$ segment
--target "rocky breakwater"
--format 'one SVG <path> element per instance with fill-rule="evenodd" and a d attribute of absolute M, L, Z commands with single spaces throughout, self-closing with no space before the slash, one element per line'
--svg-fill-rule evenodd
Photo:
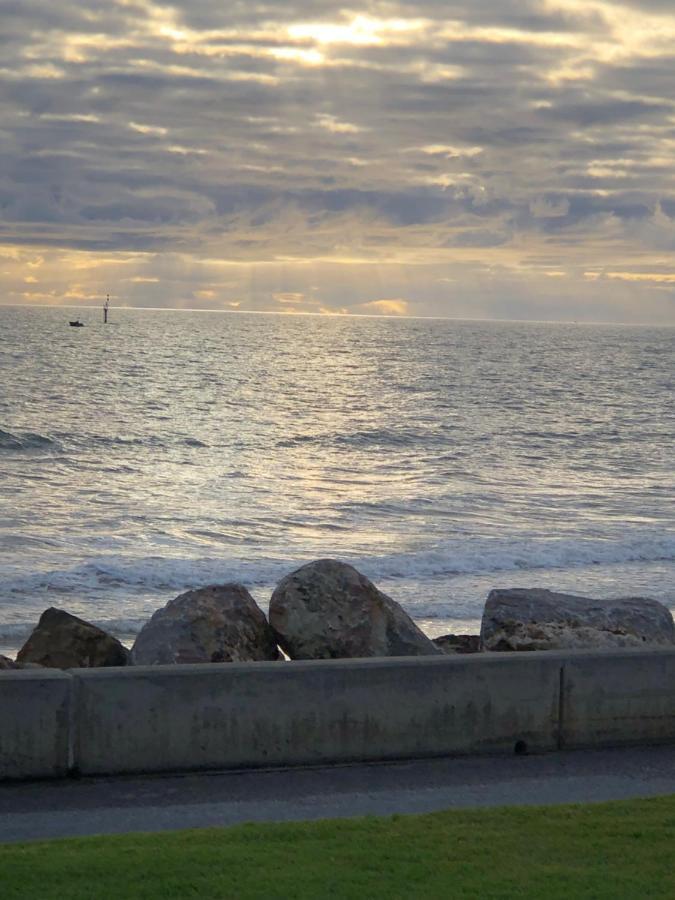
<path fill-rule="evenodd" d="M 47 609 L 15 661 L 0 657 L 0 670 L 35 664 L 63 668 L 121 665 L 158 665 L 283 660 L 279 645 L 291 659 L 311 659 L 438 655 L 442 652 L 415 624 L 402 608 L 353 567 L 329 558 L 313 562 L 289 574 L 277 585 L 270 602 L 270 622 L 244 586 L 234 583 L 207 586 L 181 594 L 156 612 L 142 628 L 130 652 L 108 633 L 62 610 Z M 464 638 L 453 639 L 453 651 L 466 652 Z"/>
<path fill-rule="evenodd" d="M 430 640 L 396 602 L 350 565 L 331 559 L 322 559 L 303 566 L 281 580 L 272 594 L 268 619 L 244 586 L 234 583 L 208 586 L 183 593 L 155 612 L 140 632 L 130 653 L 113 635 L 62 610 L 51 608 L 44 612 L 38 624 L 18 654 L 16 662 L 0 655 L 0 671 L 39 666 L 59 668 L 241 662 L 283 659 L 279 646 L 291 660 L 407 656 L 488 652 L 672 646 L 675 642 L 675 628 L 670 611 L 660 602 L 643 598 L 599 600 L 538 589 L 498 589 L 490 592 L 484 608 L 480 635 L 446 635 Z"/>
<path fill-rule="evenodd" d="M 612 649 L 622 647 L 668 646 L 675 644 L 675 628 L 672 615 L 666 606 L 652 599 L 631 597 L 609 600 L 599 600 L 540 589 L 498 589 L 490 592 L 486 602 L 482 619 L 480 640 L 482 649 L 489 651 L 525 651 L 563 649 Z"/>
<path fill-rule="evenodd" d="M 231 583 L 223 585 L 215 585 L 187 592 L 177 597 L 155 613 L 140 632 L 132 648 L 130 662 L 135 665 L 153 665 L 255 661 L 281 659 L 276 640 L 264 614 L 246 589 L 240 584 Z"/>
<path fill-rule="evenodd" d="M 331 559 L 324 559 L 307 564 L 287 576 L 277 585 L 270 602 L 269 621 L 279 644 L 291 659 L 316 659 L 435 655 L 442 652 L 416 625 L 397 603 L 377 589 L 373 583 L 351 566 Z"/>

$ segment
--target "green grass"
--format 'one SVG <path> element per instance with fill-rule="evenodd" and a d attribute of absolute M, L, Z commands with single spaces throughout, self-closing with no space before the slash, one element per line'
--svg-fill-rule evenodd
<path fill-rule="evenodd" d="M 428 815 L 290 824 L 246 825 L 232 828 L 64 840 L 0 846 L 0 899 L 115 900 L 153 898 L 285 898 L 388 898 L 566 898 L 675 897 L 675 797 L 597 805 L 452 811 Z"/>

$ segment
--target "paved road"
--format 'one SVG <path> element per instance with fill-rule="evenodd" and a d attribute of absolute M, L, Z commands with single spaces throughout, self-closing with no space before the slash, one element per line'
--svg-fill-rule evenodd
<path fill-rule="evenodd" d="M 144 777 L 97 778 L 68 781 L 0 785 L 0 842 L 45 838 L 230 825 L 248 821 L 282 821 L 359 816 L 369 814 L 420 813 L 450 808 L 596 801 L 675 794 L 675 747 L 587 752 L 562 752 L 548 755 L 499 758 L 438 759 L 385 764 Z"/>

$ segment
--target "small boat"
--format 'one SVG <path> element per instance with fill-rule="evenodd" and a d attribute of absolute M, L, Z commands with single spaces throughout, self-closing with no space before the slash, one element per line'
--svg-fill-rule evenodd
<path fill-rule="evenodd" d="M 75 321 L 69 321 L 69 325 L 72 327 L 84 327 L 84 323 L 83 323 L 78 320 L 73 320 Z"/>

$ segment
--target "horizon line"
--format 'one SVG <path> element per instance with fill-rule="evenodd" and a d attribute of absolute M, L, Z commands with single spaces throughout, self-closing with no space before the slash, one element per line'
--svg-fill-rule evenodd
<path fill-rule="evenodd" d="M 637 322 L 571 319 L 501 318 L 485 317 L 425 315 L 366 313 L 346 313 L 342 312 L 326 313 L 303 310 L 296 311 L 233 309 L 219 308 L 215 309 L 198 307 L 145 306 L 115 305 L 111 304 L 109 310 L 191 313 L 205 313 L 253 315 L 270 315 L 286 317 L 299 316 L 307 316 L 324 319 L 345 318 L 361 318 L 395 320 L 415 320 L 528 324 L 588 325 L 634 327 L 658 327 L 675 328 L 675 322 Z M 104 305 L 35 304 L 9 303 L 0 303 L 0 308 L 39 309 L 102 310 Z"/>

